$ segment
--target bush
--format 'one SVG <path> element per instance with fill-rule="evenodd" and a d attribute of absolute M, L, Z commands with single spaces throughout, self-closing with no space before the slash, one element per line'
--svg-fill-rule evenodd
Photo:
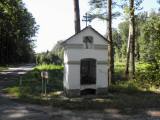
<path fill-rule="evenodd" d="M 142 72 L 138 72 L 136 75 L 137 82 L 138 80 L 139 82 L 140 83 L 142 88 L 148 89 L 153 86 L 157 87 L 157 89 L 160 85 L 160 72 L 158 71 L 153 71 L 147 70 L 149 71 Z"/>
<path fill-rule="evenodd" d="M 111 85 L 109 88 L 109 92 L 113 92 L 124 93 L 128 93 L 128 94 L 132 93 L 136 93 L 140 91 L 141 91 L 139 85 L 138 85 L 136 80 L 131 80 L 127 81 L 118 81 L 114 83 L 116 84 Z"/>
<path fill-rule="evenodd" d="M 123 92 L 124 88 L 130 91 L 134 91 L 134 89 L 139 88 L 137 89 L 145 90 L 149 90 L 149 91 L 154 88 L 156 89 L 159 88 L 160 84 L 160 70 L 155 68 L 152 64 L 147 63 L 143 62 L 137 62 L 136 65 L 136 73 L 135 80 L 123 81 L 121 81 L 126 79 L 124 78 L 123 77 L 125 66 L 125 64 L 123 63 L 116 62 L 115 65 L 115 71 L 116 81 L 118 82 L 115 82 L 114 86 L 113 86 L 109 89 L 113 89 L 114 92 L 117 88 L 119 91 L 120 87 Z M 120 82 L 119 82 L 116 80 L 120 80 Z M 135 87 L 137 88 L 134 88 Z"/>
<path fill-rule="evenodd" d="M 45 64 L 41 64 L 43 65 L 36 66 L 34 69 L 34 71 L 33 71 L 36 77 L 36 78 L 40 78 L 41 80 L 41 75 L 40 77 L 41 71 L 48 71 L 48 75 L 49 77 L 48 82 L 49 80 L 48 89 L 51 90 L 62 90 L 63 88 L 63 69 L 64 67 L 59 65 L 47 64 L 49 65 Z"/>
<path fill-rule="evenodd" d="M 44 52 L 45 53 L 40 53 L 36 55 L 36 64 L 50 64 L 61 65 L 63 63 L 63 59 L 61 58 L 57 55 L 51 52 L 47 51 L 46 53 Z"/>
<path fill-rule="evenodd" d="M 138 63 L 136 66 L 137 69 L 135 70 L 137 70 L 136 75 L 136 79 L 138 83 L 142 88 L 148 90 L 153 87 L 158 88 L 160 85 L 160 70 L 155 68 L 152 64 L 146 63 Z"/>
<path fill-rule="evenodd" d="M 28 98 L 33 100 L 37 99 L 41 99 L 42 88 L 42 84 L 40 72 L 44 70 L 47 70 L 49 74 L 49 77 L 47 85 L 47 93 L 49 94 L 56 91 L 60 91 L 63 90 L 63 66 L 47 65 L 41 65 L 43 66 L 38 66 L 34 68 L 35 69 L 29 72 L 23 76 L 22 86 L 19 86 L 19 82 L 17 82 L 15 86 L 11 86 L 4 90 L 6 92 L 12 95 L 17 97 L 18 98 Z"/>
<path fill-rule="evenodd" d="M 34 68 L 34 70 L 44 71 L 47 70 L 45 71 L 54 70 L 63 70 L 64 67 L 62 65 L 58 65 L 48 64 L 41 64 L 43 65 L 39 65 Z"/>

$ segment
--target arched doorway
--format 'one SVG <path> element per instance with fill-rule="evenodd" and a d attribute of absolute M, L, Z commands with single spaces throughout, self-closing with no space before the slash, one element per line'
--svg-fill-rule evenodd
<path fill-rule="evenodd" d="M 82 59 L 81 62 L 80 66 L 81 64 L 80 68 L 81 66 L 80 71 L 80 81 L 81 85 L 87 85 L 96 84 L 96 60 L 91 58 L 86 58 L 88 59 Z"/>

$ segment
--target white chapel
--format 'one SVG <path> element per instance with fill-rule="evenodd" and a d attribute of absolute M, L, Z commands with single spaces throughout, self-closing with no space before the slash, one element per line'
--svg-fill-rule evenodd
<path fill-rule="evenodd" d="M 108 86 L 108 68 L 109 70 L 108 63 L 108 53 L 107 49 L 109 42 L 103 36 L 90 26 L 88 26 L 82 30 L 78 33 L 72 36 L 63 42 L 62 44 L 64 48 L 64 81 L 63 79 L 64 89 L 66 95 L 71 96 L 79 96 L 84 94 L 88 92 L 88 93 L 99 94 L 106 94 Z"/>

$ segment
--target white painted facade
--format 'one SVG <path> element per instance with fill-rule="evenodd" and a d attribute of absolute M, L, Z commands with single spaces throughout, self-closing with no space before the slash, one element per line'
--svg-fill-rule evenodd
<path fill-rule="evenodd" d="M 103 88 L 107 88 L 108 86 L 108 54 L 107 49 L 108 45 L 108 41 L 96 31 L 91 27 L 89 26 L 82 30 L 77 34 L 71 37 L 62 43 L 62 44 L 64 47 L 64 88 L 67 90 L 76 90 L 93 89 L 98 90 L 96 89 Z M 91 58 L 96 60 L 96 83 L 94 84 L 86 85 L 82 85 L 80 81 L 81 75 L 81 71 L 80 73 L 81 67 L 81 59 Z M 93 43 L 89 46 L 88 50 L 85 46 L 85 44 L 83 40 L 85 36 L 92 36 L 93 40 Z"/>

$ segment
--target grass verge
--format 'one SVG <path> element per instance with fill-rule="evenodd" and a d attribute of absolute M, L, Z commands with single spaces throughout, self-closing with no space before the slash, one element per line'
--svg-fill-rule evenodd
<path fill-rule="evenodd" d="M 140 83 L 136 80 L 124 81 L 116 81 L 114 85 L 110 86 L 106 95 L 102 96 L 85 96 L 74 98 L 68 98 L 58 92 L 63 90 L 62 77 L 63 79 L 63 67 L 61 66 L 43 65 L 37 67 L 32 71 L 23 76 L 23 83 L 20 87 L 18 82 L 13 86 L 11 86 L 3 90 L 7 93 L 17 97 L 17 100 L 20 101 L 37 104 L 47 105 L 49 104 L 55 107 L 66 109 L 81 110 L 90 110 L 103 111 L 106 109 L 111 108 L 115 108 L 119 109 L 123 112 L 128 113 L 130 108 L 133 113 L 140 109 L 156 108 L 160 108 L 160 93 L 156 92 L 158 93 L 152 91 L 148 89 L 147 90 L 142 87 Z M 47 70 L 49 73 L 49 83 L 47 87 L 47 92 L 48 97 L 46 97 L 41 94 L 41 83 L 40 72 L 44 70 Z M 117 73 L 119 74 L 124 70 L 122 70 L 124 66 L 120 64 L 119 69 Z"/>
<path fill-rule="evenodd" d="M 0 66 L 0 71 L 7 70 L 9 68 L 5 66 Z"/>

